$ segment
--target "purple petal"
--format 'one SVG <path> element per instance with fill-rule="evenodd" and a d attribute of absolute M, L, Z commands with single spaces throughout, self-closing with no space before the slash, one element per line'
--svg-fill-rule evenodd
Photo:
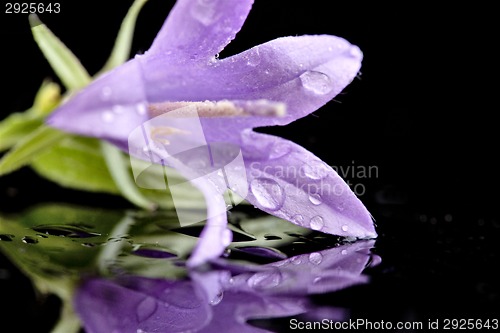
<path fill-rule="evenodd" d="M 349 187 L 335 171 L 307 150 L 287 140 L 273 136 L 250 131 L 242 132 L 242 140 L 241 144 L 247 172 L 247 178 L 251 188 L 246 199 L 262 210 L 301 226 L 336 235 L 360 238 L 375 238 L 376 234 L 371 216 L 360 200 L 356 196 Z"/>
<path fill-rule="evenodd" d="M 260 116 L 252 109 L 255 104 L 239 104 L 244 109 L 248 109 L 250 116 L 224 117 L 218 120 L 213 118 L 206 120 L 205 128 L 211 127 L 215 131 L 230 128 L 235 132 L 241 129 L 273 125 L 283 125 L 313 112 L 333 98 L 353 80 L 360 67 L 362 55 L 357 47 L 340 38 L 332 36 L 303 36 L 277 39 L 232 57 L 214 62 L 210 65 L 194 63 L 180 63 L 166 57 L 154 57 L 146 55 L 132 60 L 125 65 L 97 80 L 62 106 L 49 118 L 49 124 L 60 129 L 89 136 L 124 142 L 132 130 L 146 120 L 144 112 L 156 103 L 181 101 L 260 100 L 265 99 L 286 104 L 287 111 L 284 117 Z M 213 137 L 208 136 L 207 141 L 215 141 Z"/>
<path fill-rule="evenodd" d="M 192 181 L 193 185 L 200 189 L 204 195 L 207 205 L 207 214 L 208 218 L 199 240 L 192 254 L 187 262 L 188 266 L 193 267 L 220 256 L 232 240 L 232 232 L 227 227 L 227 221 L 226 204 L 223 197 L 214 184 L 203 178 L 199 178 Z"/>
<path fill-rule="evenodd" d="M 258 267 L 256 272 L 246 273 L 235 276 L 226 288 L 241 290 L 253 290 L 254 292 L 277 295 L 300 295 L 324 293 L 340 290 L 356 284 L 368 282 L 368 277 L 362 274 L 372 256 L 369 250 L 374 246 L 374 241 L 352 243 L 322 251 L 297 256 L 270 264 Z"/>
<path fill-rule="evenodd" d="M 154 55 L 170 55 L 187 59 L 212 58 L 230 42 L 241 28 L 253 4 L 253 0 L 200 0 L 196 1 L 190 0 L 178 0 L 175 5 L 153 43 L 149 52 Z"/>
<path fill-rule="evenodd" d="M 86 332 L 91 333 L 107 333 L 112 332 L 135 333 L 141 330 L 147 332 L 153 331 L 168 332 L 175 332 L 196 331 L 210 322 L 212 315 L 210 306 L 205 298 L 194 287 L 191 283 L 184 281 L 174 281 L 133 278 L 134 286 L 123 286 L 107 280 L 96 279 L 87 281 L 78 291 L 74 299 L 76 311 L 83 320 Z"/>

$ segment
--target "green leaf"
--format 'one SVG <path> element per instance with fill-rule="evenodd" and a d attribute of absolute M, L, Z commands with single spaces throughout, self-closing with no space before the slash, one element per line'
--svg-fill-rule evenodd
<path fill-rule="evenodd" d="M 133 4 L 130 8 L 121 25 L 120 30 L 116 39 L 115 44 L 110 56 L 107 61 L 103 68 L 101 69 L 100 73 L 107 71 L 115 67 L 120 65 L 125 62 L 129 58 L 133 36 L 136 22 L 141 9 L 148 0 L 135 0 Z"/>
<path fill-rule="evenodd" d="M 60 87 L 56 84 L 51 82 L 45 81 L 37 93 L 33 106 L 29 109 L 23 112 L 15 113 L 11 114 L 0 123 L 0 152 L 10 148 L 25 137 L 42 125 L 44 116 L 51 112 L 60 102 Z"/>
<path fill-rule="evenodd" d="M 34 158 L 31 165 L 37 173 L 44 177 L 65 187 L 95 192 L 102 192 L 118 194 L 119 192 L 108 170 L 105 160 L 101 154 L 99 141 L 95 139 L 80 137 L 67 137 L 56 145 Z"/>
<path fill-rule="evenodd" d="M 102 153 L 109 171 L 115 183 L 123 196 L 136 205 L 147 210 L 153 210 L 157 208 L 157 205 L 142 195 L 135 183 L 129 171 L 129 162 L 119 149 L 106 142 L 101 141 L 101 147 Z"/>
<path fill-rule="evenodd" d="M 29 163 L 38 155 L 44 152 L 49 148 L 53 146 L 63 138 L 66 134 L 58 130 L 45 126 L 41 126 L 23 139 L 8 152 L 4 155 L 0 161 L 0 176 L 1 176 L 16 170 L 21 167 Z"/>
<path fill-rule="evenodd" d="M 92 81 L 88 73 L 74 54 L 39 20 L 39 18 L 33 14 L 29 16 L 32 33 L 35 40 L 42 52 L 54 71 L 62 81 L 66 88 L 70 90 L 82 88 Z"/>
<path fill-rule="evenodd" d="M 0 124 L 0 152 L 10 148 L 26 136 L 34 131 L 42 125 L 43 121 L 40 117 L 31 113 L 13 113 L 3 120 Z"/>

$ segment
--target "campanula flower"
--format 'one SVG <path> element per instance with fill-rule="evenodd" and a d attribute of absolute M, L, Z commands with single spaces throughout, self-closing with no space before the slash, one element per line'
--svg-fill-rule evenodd
<path fill-rule="evenodd" d="M 188 264 L 196 265 L 219 256 L 231 241 L 231 233 L 227 228 L 227 200 L 223 200 L 228 188 L 263 211 L 305 227 L 341 236 L 360 238 L 376 238 L 373 221 L 366 208 L 334 170 L 310 152 L 290 141 L 275 136 L 254 132 L 253 128 L 288 124 L 313 112 L 339 94 L 355 77 L 361 66 L 362 54 L 359 48 L 338 37 L 327 35 L 315 35 L 280 38 L 254 47 L 237 55 L 219 58 L 218 54 L 235 36 L 242 26 L 251 8 L 253 0 L 178 0 L 149 50 L 100 77 L 61 106 L 48 120 L 48 124 L 66 131 L 107 140 L 136 156 L 147 159 L 135 145 L 134 133 L 143 133 L 152 163 L 170 165 L 177 169 L 204 193 L 207 204 L 207 224 Z M 230 158 L 225 156 L 228 146 L 238 148 L 229 152 Z M 242 159 L 240 164 L 230 165 L 238 156 Z M 217 148 L 218 143 L 226 143 L 222 149 Z M 196 149 L 204 145 L 205 152 Z M 209 160 L 210 167 L 202 166 Z"/>

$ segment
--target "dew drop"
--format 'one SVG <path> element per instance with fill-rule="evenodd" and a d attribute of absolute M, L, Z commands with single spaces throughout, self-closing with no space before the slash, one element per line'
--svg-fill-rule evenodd
<path fill-rule="evenodd" d="M 332 83 L 329 77 L 325 74 L 320 72 L 314 71 L 307 71 L 300 76 L 301 83 L 304 89 L 312 93 L 319 95 L 324 95 L 330 93 L 333 89 Z"/>
<path fill-rule="evenodd" d="M 247 284 L 252 288 L 260 290 L 273 288 L 279 285 L 282 281 L 282 276 L 278 270 L 270 272 L 259 272 L 253 275 L 247 280 Z"/>
<path fill-rule="evenodd" d="M 318 160 L 313 160 L 302 166 L 302 170 L 303 174 L 304 175 L 308 178 L 315 180 L 317 180 L 325 178 L 328 174 L 329 169 L 327 165 L 323 162 Z"/>
<path fill-rule="evenodd" d="M 221 239 L 221 241 L 224 246 L 228 246 L 231 244 L 233 236 L 232 231 L 228 229 L 224 229 L 222 232 Z"/>
<path fill-rule="evenodd" d="M 141 103 L 136 106 L 136 110 L 137 114 L 141 115 L 145 115 L 147 111 L 147 109 L 145 105 Z"/>
<path fill-rule="evenodd" d="M 317 265 L 319 265 L 322 261 L 323 257 L 321 253 L 318 252 L 314 252 L 309 255 L 309 260 L 312 264 Z"/>
<path fill-rule="evenodd" d="M 292 264 L 297 265 L 301 264 L 302 262 L 301 258 L 298 256 L 294 257 L 292 257 L 290 261 Z"/>
<path fill-rule="evenodd" d="M 221 290 L 220 292 L 215 295 L 213 299 L 210 300 L 210 304 L 213 305 L 213 306 L 218 304 L 222 301 L 223 297 L 223 291 Z"/>
<path fill-rule="evenodd" d="M 284 143 L 278 143 L 274 145 L 270 153 L 269 157 L 272 159 L 277 159 L 282 157 L 288 154 L 291 150 L 289 145 Z"/>
<path fill-rule="evenodd" d="M 34 244 L 38 243 L 38 239 L 28 236 L 26 236 L 22 238 L 22 241 L 27 244 Z"/>
<path fill-rule="evenodd" d="M 345 249 L 341 251 L 342 256 L 343 255 L 347 255 L 347 249 L 346 251 Z"/>
<path fill-rule="evenodd" d="M 113 121 L 114 117 L 113 113 L 109 112 L 110 111 L 107 111 L 103 112 L 101 116 L 103 121 L 109 123 Z"/>
<path fill-rule="evenodd" d="M 0 241 L 12 241 L 15 236 L 10 234 L 0 234 Z"/>
<path fill-rule="evenodd" d="M 154 298 L 150 297 L 146 297 L 137 307 L 136 312 L 136 314 L 138 322 L 142 322 L 146 320 L 151 317 L 156 310 L 157 308 L 157 302 Z"/>
<path fill-rule="evenodd" d="M 303 225 L 304 221 L 304 217 L 300 214 L 297 214 L 293 216 L 292 215 L 291 220 L 292 222 L 299 225 Z"/>
<path fill-rule="evenodd" d="M 319 216 L 312 217 L 310 221 L 310 225 L 311 229 L 316 230 L 320 230 L 322 229 L 324 225 L 324 221 L 322 217 L 318 215 Z"/>
<path fill-rule="evenodd" d="M 266 240 L 281 240 L 282 238 L 278 236 L 270 234 L 265 234 L 264 237 Z"/>
<path fill-rule="evenodd" d="M 251 181 L 250 188 L 257 201 L 262 208 L 267 209 L 274 211 L 281 208 L 285 200 L 285 194 L 282 189 L 277 182 L 271 179 L 267 178 L 258 178 Z"/>
<path fill-rule="evenodd" d="M 312 204 L 316 205 L 320 205 L 322 203 L 321 196 L 319 194 L 315 193 L 316 194 L 310 194 L 309 196 L 309 200 Z"/>
<path fill-rule="evenodd" d="M 135 255 L 142 257 L 159 259 L 163 259 L 176 257 L 176 254 L 175 254 L 168 250 L 163 248 L 157 247 L 139 246 L 139 247 L 131 253 Z"/>
<path fill-rule="evenodd" d="M 341 227 L 342 231 L 347 232 L 348 230 L 348 226 L 346 225 L 344 225 Z"/>
<path fill-rule="evenodd" d="M 101 96 L 103 101 L 106 101 L 110 99 L 112 93 L 112 89 L 109 87 L 107 86 L 103 88 L 101 92 Z"/>

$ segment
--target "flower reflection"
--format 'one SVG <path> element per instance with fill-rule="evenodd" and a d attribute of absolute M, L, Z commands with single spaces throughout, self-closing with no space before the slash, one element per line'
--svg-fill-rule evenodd
<path fill-rule="evenodd" d="M 111 280 L 99 278 L 88 279 L 77 291 L 75 299 L 75 308 L 83 321 L 86 331 L 90 333 L 129 332 L 264 332 L 246 322 L 251 319 L 268 318 L 299 315 L 310 311 L 315 307 L 308 300 L 308 294 L 333 292 L 353 285 L 367 282 L 368 277 L 361 273 L 377 257 L 370 253 L 374 241 L 367 241 L 349 244 L 326 250 L 297 256 L 262 266 L 237 264 L 224 260 L 219 260 L 216 264 L 217 268 L 204 271 L 191 271 L 189 279 L 180 280 L 154 279 L 135 276 L 122 276 Z M 334 310 L 333 316 L 338 319 L 345 315 L 342 310 Z"/>

